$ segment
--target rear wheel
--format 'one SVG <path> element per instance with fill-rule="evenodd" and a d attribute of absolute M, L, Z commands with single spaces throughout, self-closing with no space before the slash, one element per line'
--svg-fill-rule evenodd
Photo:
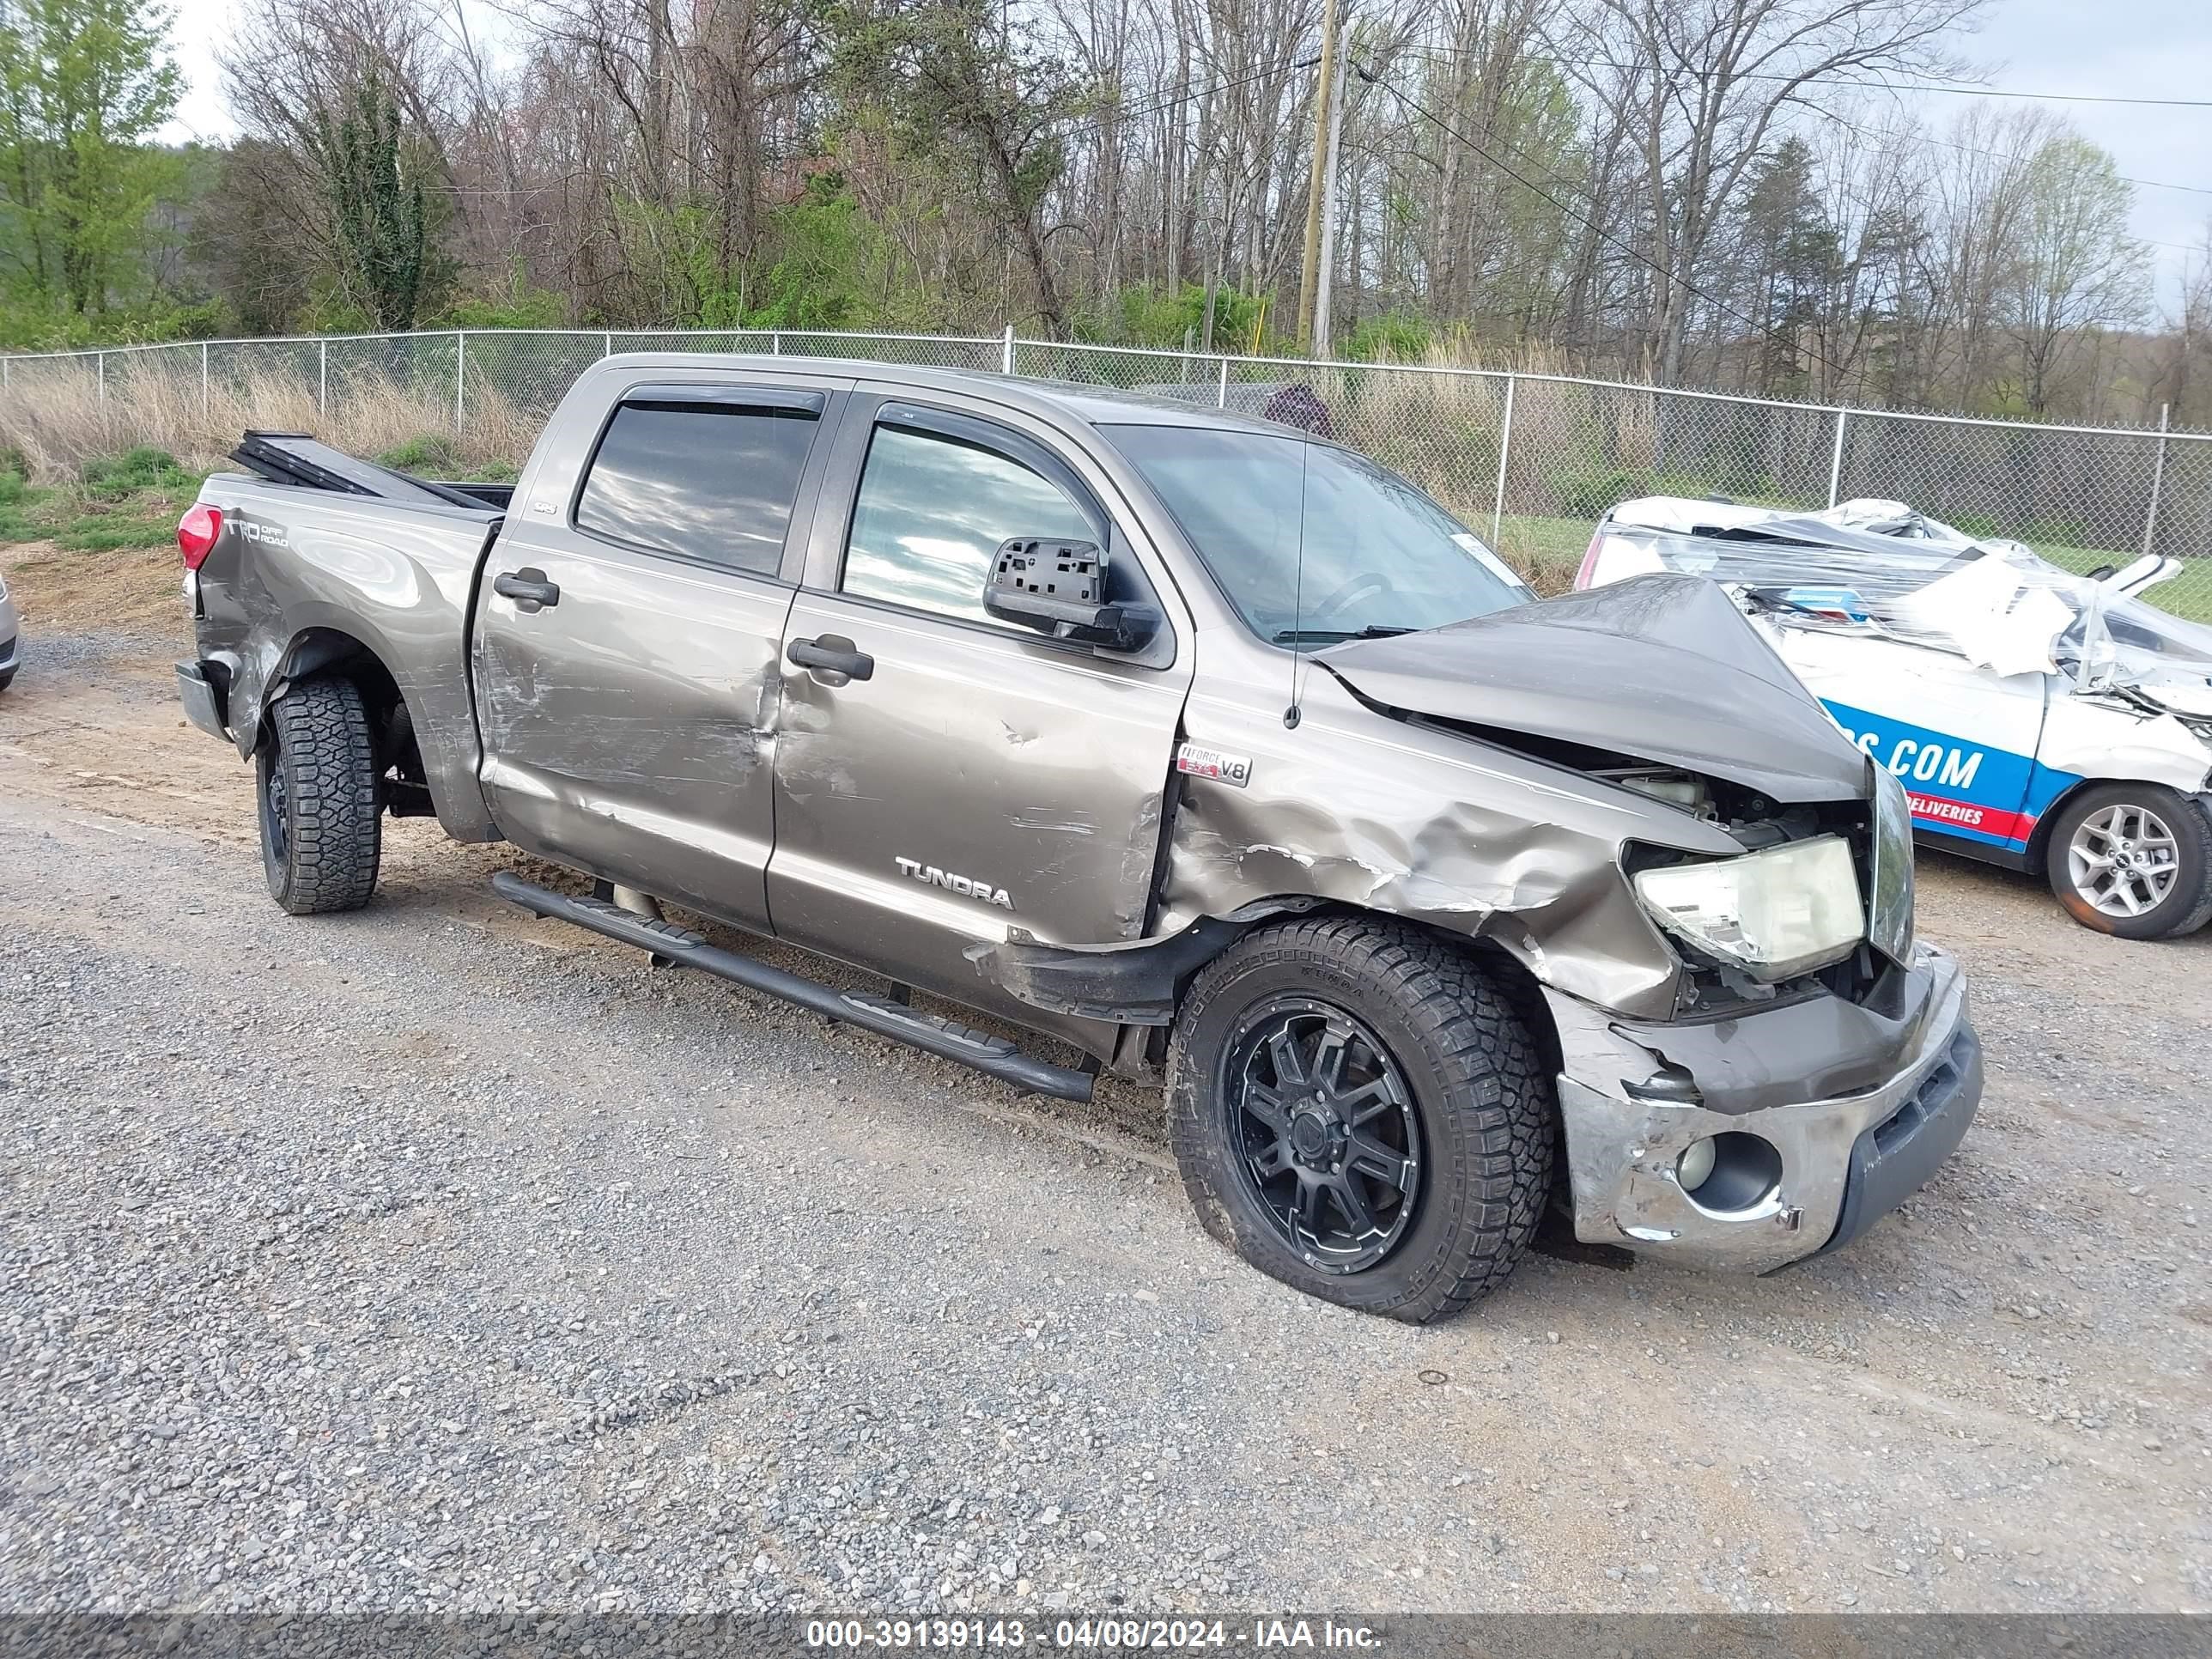
<path fill-rule="evenodd" d="M 318 679 L 295 687 L 272 708 L 258 759 L 260 834 L 265 874 L 270 892 L 283 908 L 294 915 L 356 909 L 367 903 L 374 889 L 380 854 L 379 772 L 368 716 L 356 686 L 346 680 Z"/>
<path fill-rule="evenodd" d="M 1169 1068 L 1174 1142 L 1187 1188 L 1207 1231 L 1263 1272 L 1332 1302 L 1419 1323 L 1450 1316 L 1504 1282 L 1540 1220 L 1551 1176 L 1553 1097 L 1532 1042 L 1509 1004 L 1468 956 L 1406 926 L 1357 916 L 1300 921 L 1246 937 L 1198 976 L 1180 1012 Z"/>
<path fill-rule="evenodd" d="M 2045 847 L 2049 880 L 2062 905 L 2082 925 L 2124 938 L 2145 940 L 2169 938 L 2194 931 L 2212 919 L 2212 827 L 2200 802 L 2160 785 L 2125 782 L 2093 786 L 2071 797 L 2055 817 Z"/>

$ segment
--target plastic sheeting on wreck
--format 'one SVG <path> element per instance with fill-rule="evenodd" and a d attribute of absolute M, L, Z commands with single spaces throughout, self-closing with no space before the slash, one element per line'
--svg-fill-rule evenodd
<path fill-rule="evenodd" d="M 2212 719 L 2212 630 L 2168 614 L 2137 595 L 2182 569 L 2179 560 L 2147 558 L 2096 579 L 2064 570 L 2014 540 L 1979 539 L 1892 501 L 1854 501 L 1821 513 L 1801 514 L 1722 502 L 1650 497 L 1616 506 L 1598 527 L 1608 562 L 1613 574 L 1663 570 L 1706 576 L 1738 591 L 1748 609 L 1776 626 L 1874 634 L 1950 653 L 1996 675 L 2056 674 L 2079 693 L 2130 692 L 2179 715 Z"/>

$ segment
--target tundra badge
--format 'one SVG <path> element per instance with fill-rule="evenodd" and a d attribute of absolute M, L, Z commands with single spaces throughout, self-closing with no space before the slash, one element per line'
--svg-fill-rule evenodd
<path fill-rule="evenodd" d="M 933 885 L 1010 910 L 1013 908 L 1007 889 L 994 886 L 986 880 L 954 873 L 903 857 L 896 857 L 894 861 L 902 872 L 920 882 Z"/>

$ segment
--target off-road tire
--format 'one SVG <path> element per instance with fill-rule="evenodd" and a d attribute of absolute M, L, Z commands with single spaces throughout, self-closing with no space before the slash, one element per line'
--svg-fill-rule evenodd
<path fill-rule="evenodd" d="M 2212 921 L 2212 822 L 2202 800 L 2163 786 L 2144 782 L 2116 782 L 2093 786 L 2074 793 L 2052 817 L 2044 847 L 2047 880 L 2062 906 L 2082 926 L 2130 940 L 2159 940 L 2191 933 Z M 2118 916 L 2100 910 L 2074 887 L 2068 851 L 2077 830 L 2088 817 L 2115 805 L 2141 806 L 2151 811 L 2172 830 L 2179 872 L 2172 889 L 2160 902 L 2136 916 Z"/>
<path fill-rule="evenodd" d="M 1188 1194 L 1206 1231 L 1258 1269 L 1304 1292 L 1358 1310 L 1421 1324 L 1454 1315 L 1502 1285 L 1522 1255 L 1543 1213 L 1551 1183 L 1556 1102 L 1535 1044 L 1510 1002 L 1472 956 L 1402 923 L 1340 915 L 1294 921 L 1248 935 L 1198 975 L 1180 1009 L 1168 1061 L 1168 1100 L 1173 1143 Z M 1313 1267 L 1268 1218 L 1244 1173 L 1223 1078 L 1233 1035 L 1249 1010 L 1284 994 L 1314 997 L 1350 1012 L 1384 1042 L 1407 1084 L 1419 1120 L 1424 1166 L 1413 1216 L 1391 1253 L 1362 1272 L 1331 1273 Z"/>
<path fill-rule="evenodd" d="M 295 915 L 350 910 L 366 905 L 374 890 L 380 854 L 380 785 L 370 720 L 357 688 L 348 680 L 321 678 L 295 687 L 271 709 L 258 759 L 258 811 L 264 871 L 270 893 L 283 909 Z"/>

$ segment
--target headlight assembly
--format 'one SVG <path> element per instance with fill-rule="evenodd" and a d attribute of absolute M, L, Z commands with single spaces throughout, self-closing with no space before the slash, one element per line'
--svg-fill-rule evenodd
<path fill-rule="evenodd" d="M 1915 902 L 1911 811 L 1909 799 L 1902 784 L 1887 768 L 1874 766 L 1874 848 L 1869 940 L 1878 951 L 1901 964 L 1908 961 L 1913 939 Z"/>
<path fill-rule="evenodd" d="M 1761 981 L 1786 980 L 1845 957 L 1866 935 L 1866 913 L 1850 847 L 1839 836 L 1823 836 L 1731 859 L 1686 863 L 1642 871 L 1633 878 L 1638 896 L 1662 925 L 1710 955 L 1734 963 Z"/>

